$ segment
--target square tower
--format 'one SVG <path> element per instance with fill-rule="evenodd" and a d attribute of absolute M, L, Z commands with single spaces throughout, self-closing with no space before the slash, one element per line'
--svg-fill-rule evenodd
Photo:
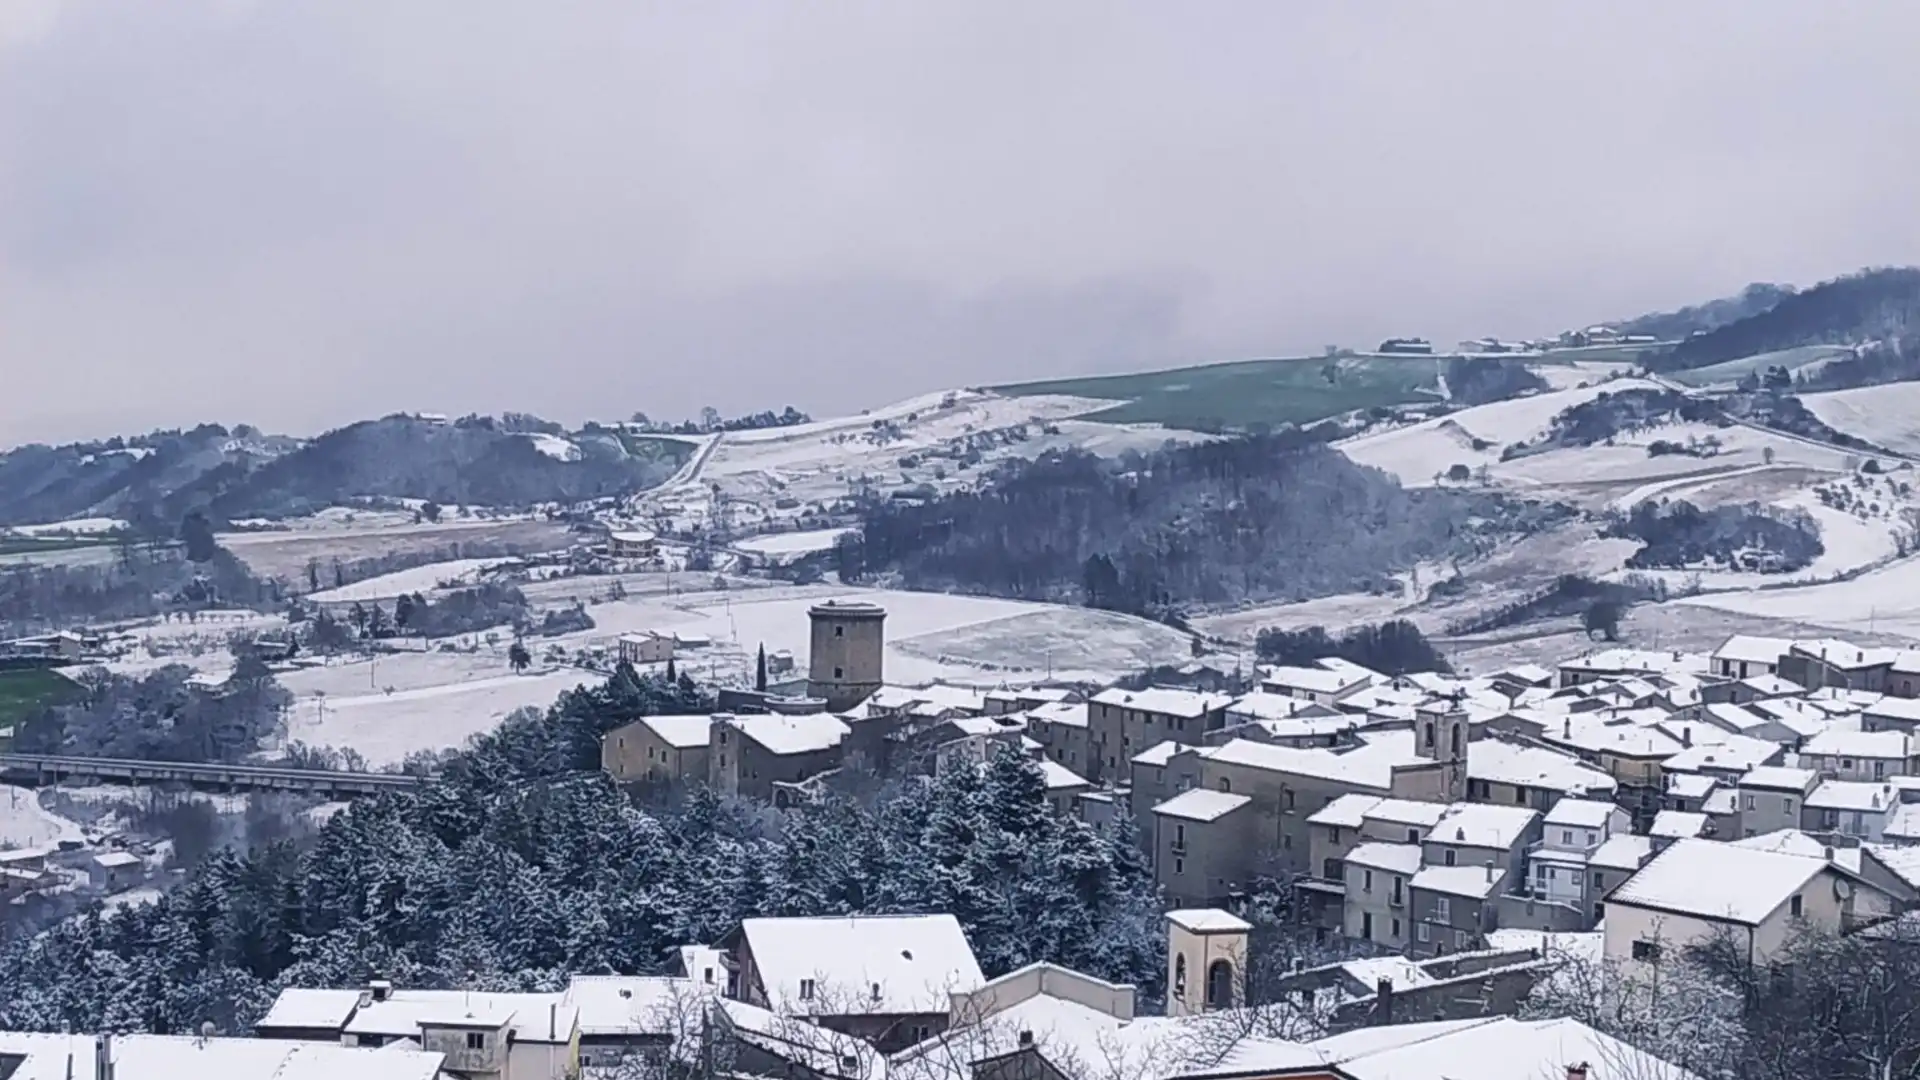
<path fill-rule="evenodd" d="M 1470 726 L 1467 712 L 1454 700 L 1445 700 L 1417 708 L 1415 719 L 1415 752 L 1418 757 L 1439 764 L 1440 781 L 1436 801 L 1459 802 L 1467 800 L 1467 765 L 1470 737 Z"/>
<path fill-rule="evenodd" d="M 1168 912 L 1168 972 L 1166 1008 L 1167 1016 L 1188 1016 L 1216 1009 L 1241 1007 L 1245 1003 L 1248 948 L 1251 923 L 1220 909 L 1184 909 Z"/>

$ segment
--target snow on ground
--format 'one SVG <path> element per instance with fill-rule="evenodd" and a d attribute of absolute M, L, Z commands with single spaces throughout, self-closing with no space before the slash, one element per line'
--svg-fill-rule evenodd
<path fill-rule="evenodd" d="M 1634 368 L 1634 364 L 1623 362 L 1579 361 L 1568 363 L 1547 363 L 1532 365 L 1529 369 L 1546 381 L 1550 390 L 1559 391 L 1578 387 L 1583 383 L 1597 383 L 1617 375 L 1624 375 Z"/>
<path fill-rule="evenodd" d="M 82 831 L 79 825 L 53 814 L 42 807 L 34 789 L 0 784 L 0 849 L 49 846 L 62 839 L 81 839 Z"/>
<path fill-rule="evenodd" d="M 1720 428 L 1711 425 L 1682 423 L 1659 426 L 1616 438 L 1613 444 L 1570 448 L 1519 457 L 1488 467 L 1488 480 L 1494 487 L 1528 496 L 1559 499 L 1591 509 L 1600 509 L 1640 488 L 1659 481 L 1698 478 L 1702 483 L 1766 469 L 1795 470 L 1801 479 L 1809 471 L 1837 474 L 1848 470 L 1850 454 L 1742 427 Z M 1713 437 L 1721 449 L 1708 458 L 1677 454 L 1649 456 L 1647 447 L 1656 440 L 1681 443 Z"/>
<path fill-rule="evenodd" d="M 1471 407 L 1448 415 L 1391 430 L 1365 434 L 1334 444 L 1354 461 L 1392 473 L 1408 486 L 1430 486 L 1455 463 L 1471 468 L 1498 466 L 1503 448 L 1544 436 L 1556 415 L 1608 392 L 1656 388 L 1652 383 L 1637 379 L 1620 379 L 1602 384 L 1554 391 Z M 1476 439 L 1487 448 L 1475 450 Z"/>
<path fill-rule="evenodd" d="M 32 537 L 99 536 L 110 534 L 128 527 L 127 522 L 121 519 L 106 517 L 91 517 L 48 523 L 0 527 L 0 532 L 10 532 Z"/>
<path fill-rule="evenodd" d="M 566 689 L 601 679 L 591 672 L 570 668 L 516 675 L 510 671 L 503 648 L 472 653 L 409 653 L 299 670 L 282 675 L 278 681 L 296 697 L 287 724 L 287 740 L 357 750 L 374 767 L 401 762 L 411 752 L 462 746 L 470 736 L 490 731 L 508 714 L 524 706 L 547 707 Z"/>
<path fill-rule="evenodd" d="M 440 589 L 473 584 L 488 569 L 513 560 L 496 559 L 462 559 L 433 563 L 368 579 L 337 588 L 311 594 L 309 599 L 317 603 L 368 602 L 393 598 L 404 594 L 425 593 Z"/>
<path fill-rule="evenodd" d="M 218 539 L 255 573 L 305 585 L 308 565 L 315 562 L 327 569 L 336 558 L 344 563 L 402 552 L 454 552 L 462 545 L 492 544 L 530 553 L 563 549 L 574 541 L 565 524 L 525 518 L 481 518 L 413 524 L 409 513 L 406 524 L 387 522 L 336 527 L 222 534 Z M 99 549 L 110 559 L 114 554 L 111 547 Z"/>
<path fill-rule="evenodd" d="M 766 534 L 737 541 L 732 546 L 744 552 L 769 557 L 794 557 L 832 550 L 840 538 L 853 530 L 846 528 L 828 529 Z"/>
<path fill-rule="evenodd" d="M 1345 594 L 1305 601 L 1262 605 L 1231 612 L 1192 618 L 1191 623 L 1197 631 L 1208 636 L 1252 643 L 1260 630 L 1268 628 L 1301 629 L 1312 626 L 1323 626 L 1332 631 L 1345 627 L 1391 620 L 1406 604 L 1404 597 L 1370 594 Z"/>
<path fill-rule="evenodd" d="M 554 435 L 538 433 L 530 433 L 524 435 L 540 453 L 559 461 L 566 462 L 580 461 L 582 455 L 579 447 L 569 440 Z"/>
<path fill-rule="evenodd" d="M 1818 419 L 1833 429 L 1895 452 L 1908 455 L 1920 455 L 1920 382 L 1907 381 L 1848 390 L 1800 395 L 1800 400 Z"/>
<path fill-rule="evenodd" d="M 149 887 L 140 887 L 106 897 L 101 900 L 102 908 L 109 912 L 126 908 L 140 906 L 157 902 L 163 894 L 160 889 Z"/>
<path fill-rule="evenodd" d="M 1109 456 L 1130 449 L 1157 449 L 1168 441 L 1201 442 L 1209 436 L 1148 425 L 1117 425 L 1073 419 L 1113 407 L 1116 402 L 1055 395 L 1008 397 L 975 389 L 932 393 L 857 415 L 780 428 L 728 432 L 701 452 L 671 483 L 640 497 L 666 530 L 683 529 L 709 518 L 713 483 L 732 504 L 736 529 L 797 517 L 808 507 L 830 502 L 868 488 L 883 491 L 925 484 L 937 490 L 963 489 L 998 460 L 1035 457 L 1050 450 L 1077 447 Z"/>
<path fill-rule="evenodd" d="M 1741 614 L 1807 623 L 1841 632 L 1878 632 L 1920 641 L 1920 558 L 1909 558 L 1847 581 L 1770 590 L 1711 594 L 1682 598 L 1677 602 Z"/>

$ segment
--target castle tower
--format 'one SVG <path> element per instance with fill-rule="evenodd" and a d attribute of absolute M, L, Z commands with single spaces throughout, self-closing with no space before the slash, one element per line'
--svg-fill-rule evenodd
<path fill-rule="evenodd" d="M 881 687 L 883 678 L 884 631 L 885 609 L 868 602 L 829 600 L 810 609 L 811 639 L 808 695 L 825 699 L 828 712 L 843 712 L 860 703 Z"/>
<path fill-rule="evenodd" d="M 1251 924 L 1221 909 L 1187 909 L 1168 912 L 1168 970 L 1166 1013 L 1171 1017 L 1193 1015 L 1209 1010 L 1243 1006 L 1246 999 L 1246 970 Z"/>
<path fill-rule="evenodd" d="M 1467 758 L 1469 750 L 1470 730 L 1467 713 L 1458 703 L 1449 701 L 1425 706 L 1415 712 L 1415 752 L 1419 758 L 1438 763 L 1438 790 L 1433 794 L 1438 802 L 1461 802 L 1467 798 Z"/>

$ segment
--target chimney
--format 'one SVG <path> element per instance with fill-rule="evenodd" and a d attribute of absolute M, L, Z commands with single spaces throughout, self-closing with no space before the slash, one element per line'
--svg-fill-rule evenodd
<path fill-rule="evenodd" d="M 549 1042 L 557 1041 L 557 1002 L 550 1002 L 549 1027 Z"/>
<path fill-rule="evenodd" d="M 1488 884 L 1492 884 L 1495 879 L 1495 868 L 1493 864 L 1489 863 L 1486 867 L 1486 880 Z"/>
<path fill-rule="evenodd" d="M 372 1002 L 384 1002 L 390 999 L 393 988 L 392 982 L 384 978 L 376 978 L 370 981 L 368 989 Z"/>
<path fill-rule="evenodd" d="M 1681 743 L 1684 748 L 1691 748 L 1692 744 L 1691 728 L 1682 724 L 1681 733 Z"/>
<path fill-rule="evenodd" d="M 1589 1074 L 1589 1067 L 1585 1062 L 1575 1065 L 1569 1065 L 1566 1069 L 1566 1080 L 1588 1080 Z"/>
<path fill-rule="evenodd" d="M 1836 849 L 1832 846 L 1825 846 L 1823 849 L 1823 854 L 1826 861 L 1830 863 L 1834 862 L 1836 858 Z"/>
<path fill-rule="evenodd" d="M 1018 1037 L 1018 1045 L 1022 1047 L 1031 1047 L 1034 1043 L 1034 1035 L 1032 1031 L 1028 1029 L 1019 1030 Z"/>
<path fill-rule="evenodd" d="M 1392 980 L 1384 977 L 1378 980 L 1376 986 L 1376 1003 L 1374 1011 L 1373 1022 L 1377 1025 L 1391 1025 L 1393 1021 L 1393 1000 L 1394 992 Z"/>

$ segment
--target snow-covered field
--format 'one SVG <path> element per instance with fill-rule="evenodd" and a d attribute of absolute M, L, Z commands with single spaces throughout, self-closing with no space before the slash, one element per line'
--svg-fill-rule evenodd
<path fill-rule="evenodd" d="M 789 586 L 644 596 L 593 605 L 594 630 L 529 643 L 537 657 L 552 643 L 568 650 L 611 649 L 620 634 L 648 629 L 706 635 L 712 646 L 682 649 L 675 664 L 704 681 L 746 686 L 758 648 L 792 651 L 804 672 L 809 649 L 808 608 L 831 597 L 879 602 L 888 611 L 885 679 L 902 685 L 940 681 L 986 686 L 1037 682 L 1051 676 L 1101 681 L 1190 655 L 1190 637 L 1160 623 L 1090 609 L 967 596 L 821 586 Z M 396 763 L 412 752 L 460 745 L 471 736 L 490 730 L 509 713 L 523 706 L 546 707 L 564 690 L 601 677 L 570 666 L 518 676 L 510 673 L 503 644 L 470 653 L 409 653 L 295 671 L 280 680 L 296 697 L 286 737 L 311 744 L 355 749 L 375 765 Z"/>
<path fill-rule="evenodd" d="M 341 587 L 312 594 L 309 599 L 317 603 L 331 603 L 368 602 L 389 599 L 405 594 L 426 593 L 439 589 L 473 584 L 485 570 L 512 560 L 494 559 L 463 559 L 433 563 L 364 580 Z"/>
<path fill-rule="evenodd" d="M 1846 581 L 1772 590 L 1709 594 L 1681 599 L 1681 603 L 1737 613 L 1800 622 L 1844 632 L 1873 632 L 1920 640 L 1920 558 L 1910 558 Z"/>
<path fill-rule="evenodd" d="M 431 653 L 401 654 L 301 670 L 281 676 L 280 683 L 296 697 L 288 722 L 288 740 L 357 750 L 373 766 L 400 763 L 410 752 L 460 746 L 472 735 L 491 731 L 506 715 L 524 706 L 547 707 L 564 690 L 598 679 L 592 673 L 570 668 L 516 675 L 510 671 L 503 648 L 472 653 Z"/>
<path fill-rule="evenodd" d="M 0 532 L 9 532 L 31 537 L 104 536 L 127 527 L 127 522 L 121 519 L 105 517 L 91 517 L 48 523 L 1 527 Z"/>
<path fill-rule="evenodd" d="M 566 548 L 573 540 L 565 524 L 522 518 L 474 519 L 428 523 L 396 523 L 380 518 L 366 525 L 355 511 L 355 524 L 276 531 L 227 533 L 218 539 L 257 574 L 304 583 L 309 562 L 316 562 L 325 569 L 336 559 L 344 562 L 408 551 L 439 551 L 477 543 L 504 545 L 530 553 Z M 113 555 L 111 548 L 104 548 L 107 558 Z"/>
<path fill-rule="evenodd" d="M 49 846 L 62 839 L 78 839 L 83 833 L 76 823 L 59 817 L 42 808 L 33 789 L 0 784 L 0 849 Z"/>
<path fill-rule="evenodd" d="M 1563 411 L 1596 398 L 1600 393 L 1656 388 L 1654 384 L 1640 379 L 1622 379 L 1602 384 L 1571 388 L 1472 407 L 1449 415 L 1386 431 L 1366 434 L 1334 444 L 1353 460 L 1393 474 L 1408 486 L 1432 486 L 1453 464 L 1464 464 L 1470 469 L 1499 466 L 1502 449 L 1509 445 L 1532 440 L 1545 435 L 1552 420 Z M 1486 450 L 1474 449 L 1476 439 L 1486 445 Z"/>
<path fill-rule="evenodd" d="M 735 527 L 791 520 L 807 509 L 868 489 L 883 491 L 926 483 L 938 491 L 963 488 L 998 460 L 1035 457 L 1050 450 L 1076 447 L 1111 456 L 1129 449 L 1156 449 L 1169 441 L 1204 442 L 1209 436 L 1148 425 L 1115 425 L 1073 419 L 1112 407 L 1114 402 L 1062 396 L 1009 397 L 978 390 L 952 390 L 925 395 L 860 414 L 788 427 L 725 433 L 708 453 L 699 454 L 674 481 L 639 498 L 665 529 L 684 528 L 710 518 L 714 484 L 731 501 Z"/>
<path fill-rule="evenodd" d="M 1920 455 L 1920 382 L 1908 381 L 1848 390 L 1801 395 L 1800 400 L 1819 420 L 1836 430 L 1901 454 Z"/>
<path fill-rule="evenodd" d="M 524 435 L 539 452 L 558 461 L 567 462 L 579 461 L 582 455 L 579 447 L 569 440 L 558 436 L 535 433 Z"/>
<path fill-rule="evenodd" d="M 852 530 L 845 528 L 826 529 L 764 534 L 736 542 L 733 546 L 741 551 L 770 558 L 790 558 L 832 550 L 840 538 Z"/>

